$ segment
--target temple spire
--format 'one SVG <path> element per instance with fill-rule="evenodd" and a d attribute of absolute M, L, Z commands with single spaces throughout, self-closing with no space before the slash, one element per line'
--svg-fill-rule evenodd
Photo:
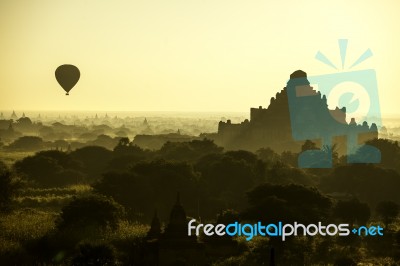
<path fill-rule="evenodd" d="M 147 234 L 147 238 L 150 239 L 158 239 L 161 234 L 161 224 L 158 218 L 157 211 L 158 210 L 155 210 L 153 218 L 151 223 L 151 227 L 148 233 Z"/>

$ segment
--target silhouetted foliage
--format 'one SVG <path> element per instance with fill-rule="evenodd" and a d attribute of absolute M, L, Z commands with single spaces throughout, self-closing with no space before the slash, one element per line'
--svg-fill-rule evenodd
<path fill-rule="evenodd" d="M 385 227 L 387 230 L 389 226 L 395 219 L 399 214 L 400 208 L 399 204 L 396 203 L 392 201 L 382 201 L 377 204 L 376 208 L 376 212 L 381 219 L 382 219 L 385 225 Z"/>
<path fill-rule="evenodd" d="M 111 138 L 110 136 L 103 134 L 99 135 L 98 135 L 96 139 L 92 141 L 87 142 L 86 144 L 89 146 L 98 146 L 103 147 L 110 150 L 114 149 L 114 148 L 117 144 L 119 142 L 119 138 Z"/>
<path fill-rule="evenodd" d="M 140 147 L 129 142 L 129 138 L 120 138 L 118 145 L 114 149 L 113 153 L 113 157 L 109 163 L 108 170 L 116 171 L 120 172 L 122 171 L 126 171 L 136 163 L 142 160 L 144 160 L 150 157 L 150 152 L 146 150 L 146 151 L 141 148 Z"/>
<path fill-rule="evenodd" d="M 344 165 L 323 171 L 296 168 L 298 153 L 286 152 L 279 155 L 269 148 L 259 149 L 256 154 L 242 150 L 225 152 L 208 139 L 183 142 L 168 142 L 159 150 L 145 150 L 135 145 L 127 137 L 113 138 L 103 135 L 96 144 L 104 146 L 116 144 L 112 151 L 103 147 L 89 146 L 70 152 L 62 152 L 57 150 L 41 151 L 14 164 L 15 172 L 38 186 L 47 187 L 63 186 L 83 182 L 86 175 L 92 183 L 95 194 L 76 198 L 63 207 L 55 228 L 44 237 L 23 246 L 25 253 L 11 253 L 7 256 L 0 252 L 0 258 L 9 256 L 16 259 L 21 254 L 26 258 L 15 261 L 34 261 L 52 263 L 71 263 L 75 265 L 110 265 L 117 263 L 131 265 L 141 265 L 146 245 L 142 238 L 131 244 L 131 238 L 115 241 L 95 238 L 103 234 L 113 238 L 121 229 L 121 219 L 147 222 L 156 208 L 161 222 L 168 220 L 171 205 L 174 201 L 175 192 L 179 191 L 184 199 L 182 203 L 188 216 L 210 220 L 226 224 L 238 221 L 258 221 L 269 223 L 281 221 L 290 223 L 295 221 L 305 224 L 338 220 L 351 224 L 366 225 L 370 216 L 369 206 L 376 207 L 376 212 L 388 227 L 393 222 L 398 213 L 400 174 L 393 170 L 380 167 L 395 168 L 396 160 L 387 160 L 379 166 L 363 164 Z M 302 265 L 308 262 L 316 264 L 354 265 L 355 260 L 347 257 L 353 251 L 357 253 L 361 247 L 366 247 L 371 254 L 396 258 L 396 250 L 391 247 L 398 237 L 392 232 L 388 232 L 377 241 L 353 235 L 343 238 L 323 238 L 292 237 L 283 242 L 278 238 L 254 238 L 250 243 L 240 243 L 238 249 L 244 252 L 215 265 L 261 265 L 269 260 L 270 248 L 274 247 L 276 260 L 283 265 Z M 7 185 L 15 181 L 10 171 L 4 176 L 0 169 L 0 204 L 7 207 L 16 190 L 2 191 L 11 187 Z M 204 245 L 225 245 L 238 241 L 229 237 L 208 237 L 201 236 Z M 396 157 L 397 143 L 377 140 L 386 149 L 385 154 Z M 335 205 L 313 186 L 318 186 L 321 191 L 332 193 L 333 197 L 344 198 L 352 196 L 353 200 L 338 201 Z M 112 129 L 103 125 L 96 128 L 96 136 Z M 316 149 L 315 143 L 306 141 L 302 150 Z M 66 146 L 67 142 L 60 141 L 48 145 Z M 51 193 L 56 189 L 33 188 Z M 67 127 L 58 124 L 57 129 Z M 360 258 L 356 254 L 351 258 Z"/>
<path fill-rule="evenodd" d="M 0 212 L 5 211 L 10 209 L 10 205 L 12 198 L 16 193 L 19 187 L 18 183 L 14 178 L 12 174 L 3 162 L 0 161 Z"/>
<path fill-rule="evenodd" d="M 6 165 L 3 161 L 0 161 L 0 171 L 6 171 L 8 169 Z"/>
<path fill-rule="evenodd" d="M 334 266 L 356 266 L 357 264 L 352 258 L 344 257 L 343 258 L 339 258 L 335 261 Z"/>
<path fill-rule="evenodd" d="M 207 154 L 220 153 L 222 152 L 223 148 L 219 147 L 211 140 L 207 139 L 201 140 L 193 140 L 189 142 L 166 142 L 161 148 L 158 153 L 162 158 L 167 159 L 190 161 L 195 160 Z"/>
<path fill-rule="evenodd" d="M 232 209 L 228 209 L 220 212 L 217 216 L 217 221 L 218 225 L 219 223 L 227 225 L 235 222 L 240 221 L 240 213 Z"/>
<path fill-rule="evenodd" d="M 51 144 L 50 144 L 53 149 L 54 147 L 57 151 L 59 149 L 62 150 L 67 151 L 70 144 L 66 141 L 61 139 L 62 140 L 56 140 Z"/>
<path fill-rule="evenodd" d="M 337 166 L 339 164 L 340 160 L 339 159 L 338 146 L 336 143 L 332 145 L 323 145 L 321 150 L 327 155 L 325 156 L 332 159 L 332 164 L 333 166 Z"/>
<path fill-rule="evenodd" d="M 24 136 L 19 138 L 13 142 L 8 146 L 7 145 L 7 149 L 11 150 L 22 151 L 37 151 L 42 149 L 45 147 L 45 143 L 43 141 L 40 137 L 32 136 Z"/>
<path fill-rule="evenodd" d="M 78 182 L 82 182 L 84 178 L 83 174 L 79 170 L 81 167 L 79 162 L 75 161 L 66 153 L 58 151 L 43 151 L 35 154 L 35 155 L 26 157 L 20 161 L 17 161 L 14 165 L 15 170 L 29 181 L 33 182 L 35 185 L 45 187 L 63 186 L 77 183 Z"/>
<path fill-rule="evenodd" d="M 68 168 L 76 170 L 81 170 L 83 166 L 81 162 L 73 159 L 68 153 L 57 150 L 48 150 L 46 151 L 41 151 L 36 153 L 36 156 L 41 156 L 51 158 L 55 160 L 60 166 L 67 169 Z"/>
<path fill-rule="evenodd" d="M 400 147 L 397 141 L 393 141 L 388 139 L 374 139 L 366 142 L 366 144 L 373 146 L 377 148 L 378 148 L 381 153 L 381 159 L 380 166 L 391 169 L 396 169 L 396 171 L 400 173 Z"/>
<path fill-rule="evenodd" d="M 154 209 L 154 191 L 149 181 L 145 178 L 129 172 L 124 172 L 120 173 L 116 172 L 109 172 L 104 174 L 101 180 L 93 185 L 95 191 L 105 195 L 113 197 L 116 201 L 124 206 L 130 216 L 149 212 Z"/>
<path fill-rule="evenodd" d="M 195 170 L 201 172 L 201 184 L 204 185 L 204 190 L 207 194 L 206 195 L 207 205 L 211 207 L 209 210 L 215 213 L 220 209 L 233 208 L 237 209 L 245 205 L 245 192 L 254 186 L 260 183 L 264 180 L 265 172 L 265 166 L 262 161 L 257 158 L 254 154 L 244 151 L 234 151 L 221 154 L 213 154 L 207 155 L 198 160 L 195 166 Z"/>
<path fill-rule="evenodd" d="M 103 147 L 95 146 L 87 146 L 76 150 L 70 153 L 70 156 L 75 160 L 77 160 L 83 163 L 83 167 L 84 171 L 87 175 L 88 181 L 92 182 L 96 180 L 101 177 L 101 175 L 108 165 L 112 158 L 112 151 L 109 150 Z"/>
<path fill-rule="evenodd" d="M 125 172 L 129 170 L 135 164 L 146 159 L 147 158 L 142 156 L 133 154 L 131 155 L 123 155 L 116 157 L 112 158 L 110 162 L 108 163 L 107 170 L 110 171 L 121 172 Z"/>
<path fill-rule="evenodd" d="M 271 183 L 278 184 L 299 184 L 308 186 L 312 186 L 316 185 L 316 181 L 312 178 L 302 169 L 292 167 L 284 163 L 278 161 L 272 165 L 268 170 L 266 174 L 267 179 L 266 180 Z"/>
<path fill-rule="evenodd" d="M 304 151 L 311 150 L 315 150 L 319 149 L 316 145 L 316 143 L 315 143 L 310 140 L 306 140 L 302 146 L 301 149 L 302 153 Z"/>
<path fill-rule="evenodd" d="M 87 230 L 95 230 L 110 227 L 115 228 L 120 220 L 124 217 L 124 208 L 111 198 L 100 195 L 89 195 L 74 199 L 69 204 L 62 208 L 60 216 L 60 220 L 57 227 L 61 230 L 68 229 L 80 232 Z"/>
<path fill-rule="evenodd" d="M 129 141 L 129 138 L 125 137 L 127 138 L 120 138 L 118 144 L 115 146 L 114 151 L 114 156 L 135 155 L 133 156 L 144 157 L 146 156 L 146 152 L 143 149 L 136 145 L 132 144 L 133 143 Z"/>
<path fill-rule="evenodd" d="M 328 217 L 332 203 L 331 203 L 330 199 L 321 194 L 316 188 L 309 188 L 299 185 L 275 185 L 266 183 L 258 186 L 247 193 L 248 200 L 250 207 L 243 212 L 243 217 L 256 221 L 260 220 L 268 223 L 277 221 L 292 222 L 312 223 L 316 221 L 323 221 Z"/>
<path fill-rule="evenodd" d="M 189 163 L 181 162 L 170 162 L 163 160 L 156 160 L 148 162 L 140 162 L 133 165 L 129 172 L 125 172 L 119 173 L 115 172 L 111 172 L 104 174 L 102 179 L 94 185 L 94 189 L 100 193 L 111 196 L 117 201 L 127 207 L 128 211 L 132 214 L 150 216 L 156 207 L 162 217 L 166 217 L 170 207 L 169 201 L 173 196 L 170 191 L 180 191 L 183 197 L 188 199 L 185 206 L 189 212 L 194 212 L 197 205 L 198 189 L 198 177 Z"/>
<path fill-rule="evenodd" d="M 385 200 L 390 200 L 396 202 L 400 202 L 400 195 L 397 190 L 400 186 L 400 176 L 396 171 L 389 169 L 384 169 L 371 164 L 354 164 L 352 165 L 346 165 L 337 167 L 330 175 L 322 179 L 320 186 L 321 190 L 328 193 L 337 192 L 349 194 L 360 199 L 360 201 L 366 202 L 373 207 L 379 202 Z"/>
<path fill-rule="evenodd" d="M 346 201 L 339 201 L 334 208 L 333 213 L 334 217 L 339 218 L 343 222 L 348 223 L 352 226 L 356 223 L 359 225 L 365 225 L 368 221 L 370 217 L 370 209 L 368 204 L 360 202 L 358 199 L 354 199 Z"/>
<path fill-rule="evenodd" d="M 257 150 L 257 152 L 256 153 L 258 157 L 259 158 L 266 163 L 267 167 L 269 167 L 280 161 L 280 156 L 276 152 L 269 148 L 264 148 Z"/>
<path fill-rule="evenodd" d="M 97 266 L 108 265 L 115 265 L 116 261 L 115 254 L 115 250 L 111 246 L 104 244 L 96 244 L 84 243 L 78 246 L 79 252 L 72 260 L 72 265 L 74 266 L 99 265 Z"/>
<path fill-rule="evenodd" d="M 117 146 L 120 147 L 124 147 L 125 145 L 125 147 L 129 145 L 130 141 L 128 137 L 124 137 L 120 138 L 120 139 Z"/>
<path fill-rule="evenodd" d="M 288 164 L 293 167 L 297 167 L 298 165 L 298 154 L 290 151 L 283 151 L 281 155 L 281 160 L 287 164 Z"/>

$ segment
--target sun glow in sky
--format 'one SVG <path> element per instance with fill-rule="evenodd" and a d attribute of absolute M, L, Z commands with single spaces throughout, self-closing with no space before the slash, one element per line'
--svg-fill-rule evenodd
<path fill-rule="evenodd" d="M 23 1 L 1 0 L 0 4 L 0 110 L 38 110 L 165 111 L 231 111 L 246 112 L 250 107 L 267 106 L 271 98 L 284 87 L 290 74 L 297 69 L 302 69 L 310 75 L 317 75 L 338 72 L 313 58 L 319 50 L 338 66 L 342 66 L 337 39 L 349 39 L 345 70 L 369 47 L 374 56 L 351 70 L 376 69 L 382 114 L 400 113 L 398 105 L 400 76 L 400 2 L 389 0 L 383 1 L 347 0 L 327 1 L 195 0 L 38 0 Z M 54 70 L 61 64 L 74 64 L 80 69 L 81 79 L 67 97 L 54 77 Z"/>

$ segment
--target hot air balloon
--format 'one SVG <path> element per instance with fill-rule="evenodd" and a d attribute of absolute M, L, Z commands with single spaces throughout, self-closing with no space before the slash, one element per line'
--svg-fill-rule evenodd
<path fill-rule="evenodd" d="M 69 91 L 75 86 L 78 81 L 80 77 L 80 72 L 78 68 L 76 66 L 68 64 L 63 64 L 65 65 L 61 65 L 56 69 L 55 74 L 56 79 L 61 86 L 66 92 L 66 95 L 69 95 Z"/>

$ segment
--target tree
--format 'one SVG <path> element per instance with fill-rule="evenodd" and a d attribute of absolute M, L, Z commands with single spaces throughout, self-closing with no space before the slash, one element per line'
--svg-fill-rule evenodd
<path fill-rule="evenodd" d="M 398 215 L 400 210 L 398 204 L 392 201 L 381 201 L 383 202 L 379 202 L 376 208 L 376 212 L 382 219 L 385 225 L 386 230 L 391 222 L 392 223 Z"/>
<path fill-rule="evenodd" d="M 27 179 L 28 181 L 32 182 L 36 185 L 45 187 L 49 187 L 54 186 L 58 184 L 54 177 L 56 173 L 62 172 L 62 167 L 58 164 L 56 160 L 45 156 L 34 156 L 30 156 L 26 157 L 20 161 L 18 161 L 13 165 L 17 173 L 22 175 L 22 177 Z"/>
<path fill-rule="evenodd" d="M 117 147 L 120 146 L 118 147 L 124 146 L 128 146 L 130 142 L 129 138 L 127 137 L 124 137 L 120 138 L 118 143 L 117 146 Z"/>
<path fill-rule="evenodd" d="M 55 160 L 58 164 L 64 168 L 70 168 L 76 170 L 82 170 L 83 166 L 83 164 L 82 163 L 78 161 L 73 159 L 68 153 L 62 151 L 56 150 L 49 150 L 45 151 L 41 151 L 36 153 L 36 156 L 41 156 L 50 158 Z"/>
<path fill-rule="evenodd" d="M 2 171 L 6 171 L 8 169 L 5 163 L 1 161 L 0 162 L 0 173 Z"/>
<path fill-rule="evenodd" d="M 93 265 L 115 265 L 115 253 L 114 249 L 110 246 L 105 244 L 96 244 L 84 243 L 79 246 L 79 252 L 72 260 L 72 265 L 78 266 Z"/>
<path fill-rule="evenodd" d="M 354 259 L 347 257 L 342 257 L 337 259 L 336 259 L 334 263 L 334 266 L 356 266 L 357 264 L 354 260 Z"/>
<path fill-rule="evenodd" d="M 124 206 L 129 216 L 134 216 L 139 213 L 143 213 L 147 216 L 151 214 L 155 207 L 154 203 L 155 199 L 154 191 L 149 181 L 141 176 L 130 172 L 108 172 L 103 175 L 102 179 L 95 183 L 93 186 L 95 192 L 111 197 Z"/>
<path fill-rule="evenodd" d="M 396 169 L 399 173 L 400 171 L 400 147 L 397 141 L 393 141 L 388 139 L 374 139 L 366 142 L 367 145 L 370 145 L 375 147 L 378 148 L 381 154 L 381 161 L 380 165 L 385 168 L 387 168 Z"/>
<path fill-rule="evenodd" d="M 120 138 L 118 143 L 115 147 L 113 151 L 114 159 L 114 164 L 118 165 L 118 159 L 124 156 L 124 157 L 129 158 L 133 158 L 138 160 L 143 159 L 145 159 L 148 154 L 148 152 L 143 150 L 142 148 L 136 145 L 129 141 L 129 138 L 125 137 L 124 138 Z"/>
<path fill-rule="evenodd" d="M 328 193 L 343 193 L 352 195 L 357 197 L 360 201 L 368 203 L 371 206 L 376 206 L 380 201 L 387 200 L 398 202 L 400 202 L 400 194 L 397 192 L 400 185 L 400 174 L 392 169 L 384 169 L 373 164 L 349 164 L 347 165 L 341 166 L 334 168 L 331 174 L 325 178 L 321 179 L 320 187 L 323 192 Z"/>
<path fill-rule="evenodd" d="M 12 198 L 15 194 L 18 188 L 18 184 L 15 179 L 14 179 L 12 174 L 8 169 L 4 163 L 0 161 L 0 212 L 9 209 L 9 206 Z"/>
<path fill-rule="evenodd" d="M 236 222 L 240 220 L 240 214 L 236 211 L 232 209 L 228 209 L 220 212 L 217 216 L 217 223 L 220 224 L 220 223 L 223 224 L 228 225 L 228 224 Z"/>
<path fill-rule="evenodd" d="M 258 150 L 257 151 L 256 153 L 258 157 L 259 158 L 263 161 L 269 166 L 271 166 L 280 160 L 280 156 L 270 148 L 262 148 Z"/>
<path fill-rule="evenodd" d="M 107 167 L 112 158 L 112 151 L 109 150 L 103 147 L 97 146 L 87 146 L 80 149 L 78 149 L 70 153 L 70 156 L 75 160 L 82 162 L 83 166 L 83 170 L 88 176 L 88 181 L 94 181 L 100 178 L 102 173 Z"/>
<path fill-rule="evenodd" d="M 104 174 L 102 179 L 93 185 L 95 191 L 114 198 L 118 202 L 126 207 L 129 214 L 133 216 L 142 216 L 147 217 L 151 216 L 156 207 L 161 217 L 167 217 L 176 192 L 180 192 L 185 201 L 184 205 L 188 213 L 196 213 L 197 208 L 199 191 L 198 180 L 198 174 L 195 173 L 191 165 L 185 162 L 171 162 L 163 160 L 155 160 L 153 161 L 144 161 L 133 164 L 130 170 L 122 172 L 108 172 Z"/>
<path fill-rule="evenodd" d="M 339 162 L 339 158 L 338 147 L 336 143 L 332 145 L 323 145 L 322 150 L 323 151 L 330 157 L 332 158 L 332 161 L 333 165 L 337 165 Z"/>
<path fill-rule="evenodd" d="M 30 151 L 35 151 L 40 150 L 44 148 L 45 144 L 41 138 L 40 137 L 32 136 L 24 136 L 19 138 L 12 143 L 6 148 L 10 150 Z"/>
<path fill-rule="evenodd" d="M 35 185 L 43 187 L 48 187 L 63 186 L 77 183 L 77 181 L 82 181 L 84 177 L 82 173 L 79 171 L 82 167 L 79 162 L 75 161 L 66 153 L 58 151 L 43 151 L 35 154 L 35 155 L 26 157 L 20 161 L 18 161 L 14 164 L 14 168 L 18 174 L 20 174 L 29 181 L 34 183 Z"/>
<path fill-rule="evenodd" d="M 222 152 L 223 148 L 219 147 L 211 140 L 207 139 L 201 140 L 193 140 L 189 142 L 166 142 L 161 148 L 158 153 L 165 159 L 169 160 L 192 161 L 196 160 L 199 158 L 208 154 L 217 154 Z"/>
<path fill-rule="evenodd" d="M 99 146 L 103 147 L 107 149 L 113 149 L 117 144 L 119 140 L 119 138 L 111 138 L 110 136 L 103 134 L 99 135 L 98 135 L 96 139 L 92 141 L 88 141 L 87 144 L 87 145 L 94 146 Z"/>
<path fill-rule="evenodd" d="M 211 214 L 217 212 L 221 209 L 232 208 L 237 209 L 245 206 L 245 192 L 254 186 L 263 182 L 265 177 L 265 165 L 256 155 L 246 151 L 231 151 L 224 154 L 210 154 L 199 159 L 195 165 L 195 170 L 201 173 L 200 182 L 207 194 L 205 200 L 209 206 L 208 210 Z"/>
<path fill-rule="evenodd" d="M 339 201 L 336 205 L 334 209 L 333 214 L 335 217 L 340 219 L 348 223 L 349 223 L 352 227 L 354 223 L 357 223 L 358 225 L 362 225 L 366 224 L 370 217 L 370 209 L 368 205 L 368 204 L 360 202 L 358 199 L 351 199 L 353 200 L 343 201 Z"/>
<path fill-rule="evenodd" d="M 284 163 L 277 161 L 268 170 L 266 174 L 267 180 L 268 182 L 276 184 L 299 184 L 308 186 L 315 185 L 316 182 L 302 169 L 292 167 Z"/>
<path fill-rule="evenodd" d="M 124 208 L 113 200 L 112 198 L 100 195 L 90 195 L 77 198 L 72 201 L 62 209 L 58 226 L 59 229 L 70 229 L 74 232 L 76 230 L 80 232 L 90 229 L 95 230 L 100 229 L 104 229 L 108 227 L 115 228 L 120 220 L 120 219 L 124 217 Z"/>
<path fill-rule="evenodd" d="M 290 151 L 285 151 L 281 153 L 281 160 L 286 163 L 292 166 L 293 167 L 297 167 L 298 165 L 298 154 Z"/>
<path fill-rule="evenodd" d="M 316 188 L 308 188 L 304 186 L 292 184 L 288 185 L 275 185 L 266 183 L 256 187 L 247 193 L 249 208 L 243 212 L 243 217 L 255 221 L 276 222 L 281 221 L 291 223 L 295 221 L 305 223 L 313 223 L 316 221 L 324 221 L 328 216 L 332 204 L 330 199 L 321 194 Z"/>
<path fill-rule="evenodd" d="M 320 149 L 316 146 L 316 143 L 315 143 L 310 140 L 306 140 L 302 146 L 301 149 L 302 152 L 309 150 L 316 150 Z"/>

